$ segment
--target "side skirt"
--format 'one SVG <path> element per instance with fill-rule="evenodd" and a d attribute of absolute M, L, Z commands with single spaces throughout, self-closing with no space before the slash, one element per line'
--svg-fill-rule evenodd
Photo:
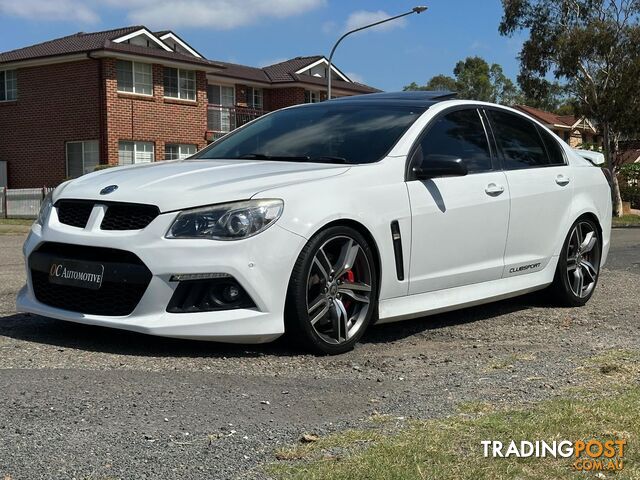
<path fill-rule="evenodd" d="M 492 302 L 521 295 L 544 288 L 552 283 L 559 257 L 552 258 L 544 269 L 535 273 L 490 281 L 419 294 L 382 300 L 379 303 L 379 319 L 375 324 L 381 324 L 421 317 Z"/>

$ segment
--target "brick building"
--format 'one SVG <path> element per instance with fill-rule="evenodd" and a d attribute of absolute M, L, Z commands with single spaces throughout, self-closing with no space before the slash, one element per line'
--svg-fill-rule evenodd
<path fill-rule="evenodd" d="M 578 118 L 571 115 L 560 115 L 523 105 L 516 105 L 515 108 L 529 115 L 546 126 L 573 148 L 592 149 L 600 150 L 602 146 L 602 138 L 592 123 L 585 117 Z"/>
<path fill-rule="evenodd" d="M 0 54 L 0 162 L 6 162 L 9 188 L 55 186 L 65 179 L 93 171 L 100 164 L 125 164 L 184 158 L 225 133 L 266 112 L 294 104 L 326 100 L 326 79 L 328 63 L 324 56 L 300 57 L 261 68 L 208 60 L 172 31 L 152 32 L 143 26 L 134 26 L 102 32 L 80 33 Z M 374 88 L 352 81 L 334 66 L 331 71 L 335 97 L 376 92 Z"/>

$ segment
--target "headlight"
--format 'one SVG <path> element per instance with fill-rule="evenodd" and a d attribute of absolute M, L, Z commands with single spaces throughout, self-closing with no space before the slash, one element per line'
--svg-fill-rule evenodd
<path fill-rule="evenodd" d="M 178 216 L 167 233 L 166 238 L 188 238 L 192 239 L 201 238 L 219 240 L 234 240 L 251 237 L 263 231 L 273 224 L 282 214 L 284 202 L 278 199 L 261 199 L 223 204 L 183 211 Z"/>
<path fill-rule="evenodd" d="M 42 202 L 39 213 L 35 222 L 37 225 L 44 226 L 50 214 L 51 210 L 53 206 L 52 199 L 52 191 L 45 196 Z"/>

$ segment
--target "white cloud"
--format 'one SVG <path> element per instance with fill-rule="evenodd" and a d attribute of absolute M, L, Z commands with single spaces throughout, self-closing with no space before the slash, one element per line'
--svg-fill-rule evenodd
<path fill-rule="evenodd" d="M 346 21 L 345 30 L 346 31 L 358 28 L 390 17 L 390 15 L 384 11 L 380 10 L 376 11 L 370 11 L 360 10 L 351 13 Z M 391 30 L 397 28 L 401 28 L 405 26 L 406 22 L 404 18 L 400 18 L 383 24 L 373 28 L 379 31 Z"/>
<path fill-rule="evenodd" d="M 75 21 L 83 23 L 98 23 L 99 17 L 95 11 L 80 0 L 59 0 L 55 1 L 49 0 L 0 0 L 0 14 L 33 20 L 42 21 Z"/>
<path fill-rule="evenodd" d="M 337 27 L 337 25 L 335 21 L 327 21 L 322 24 L 321 28 L 324 34 L 330 34 L 334 33 Z"/>
<path fill-rule="evenodd" d="M 357 73 L 353 72 L 345 72 L 345 74 L 348 78 L 354 82 L 361 83 L 365 84 L 364 78 L 363 76 Z"/>
<path fill-rule="evenodd" d="M 327 0 L 178 0 L 174 1 L 166 0 L 106 0 L 107 5 L 128 10 L 128 18 L 133 22 L 147 25 L 152 28 L 198 27 L 220 30 L 228 30 L 262 22 L 267 18 L 285 18 L 305 13 L 309 11 L 324 5 Z"/>

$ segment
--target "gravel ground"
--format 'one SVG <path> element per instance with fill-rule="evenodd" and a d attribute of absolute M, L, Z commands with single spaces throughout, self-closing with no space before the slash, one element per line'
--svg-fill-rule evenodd
<path fill-rule="evenodd" d="M 27 479 L 264 478 L 260 465 L 274 460 L 274 449 L 296 441 L 305 432 L 325 433 L 350 426 L 364 425 L 374 412 L 409 418 L 427 418 L 452 413 L 460 402 L 473 401 L 508 403 L 534 401 L 561 394 L 562 388 L 580 382 L 580 366 L 586 358 L 614 348 L 637 349 L 639 345 L 640 229 L 614 230 L 611 256 L 592 301 L 581 309 L 546 308 L 542 295 L 532 295 L 423 319 L 372 328 L 354 352 L 337 357 L 316 357 L 297 352 L 284 343 L 247 347 L 163 339 L 14 313 L 14 296 L 24 281 L 20 236 L 0 235 L 0 439 L 0 478 Z"/>

